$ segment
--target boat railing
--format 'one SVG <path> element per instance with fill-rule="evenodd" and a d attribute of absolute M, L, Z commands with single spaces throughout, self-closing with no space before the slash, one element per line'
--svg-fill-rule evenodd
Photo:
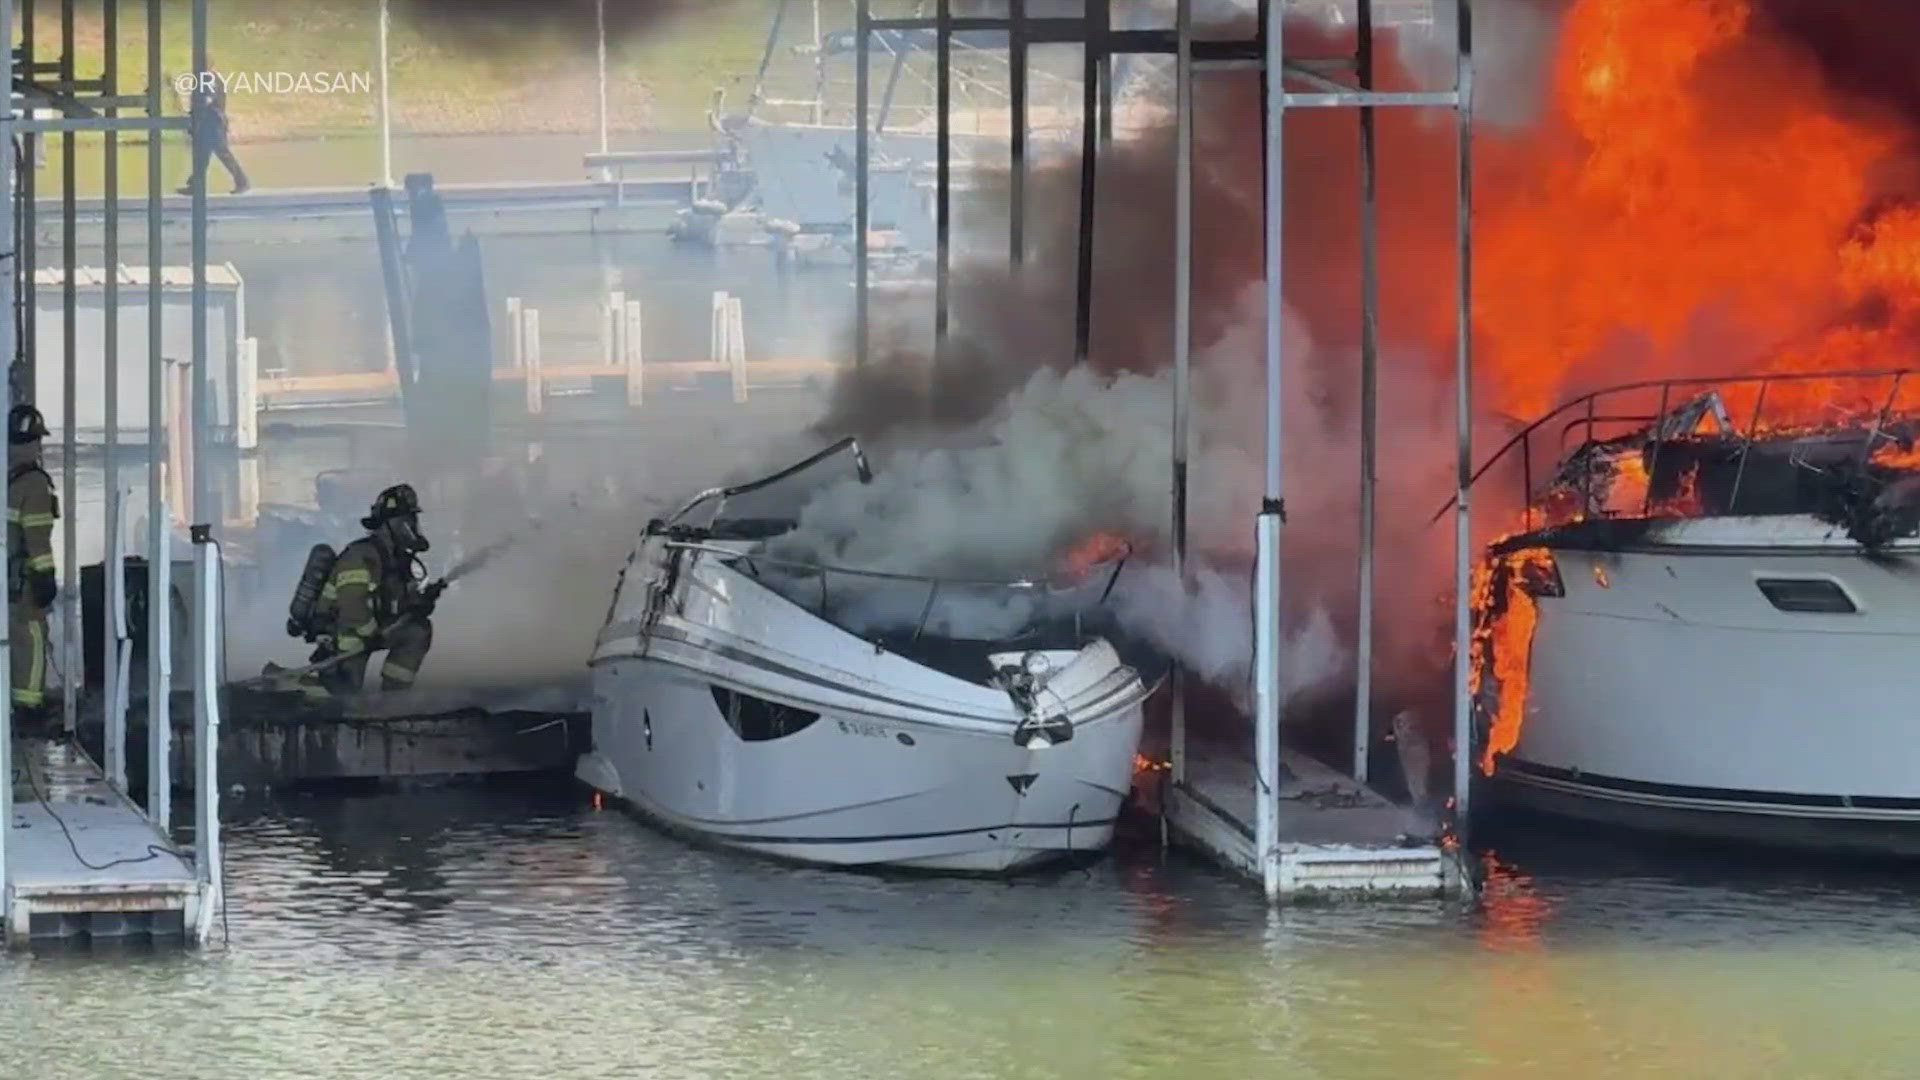
<path fill-rule="evenodd" d="M 727 499 L 762 489 L 797 474 L 826 459 L 845 450 L 853 457 L 857 475 L 862 483 L 870 483 L 873 477 L 872 469 L 856 437 L 847 436 L 805 458 L 770 475 L 737 485 L 709 488 L 697 494 L 666 520 L 668 526 L 678 524 L 695 509 L 708 502 L 715 503 L 715 518 L 723 511 Z"/>
<path fill-rule="evenodd" d="M 1848 386 L 1860 387 L 1863 406 L 1846 414 L 1849 420 L 1867 427 L 1866 453 L 1870 454 L 1886 429 L 1903 385 L 1910 391 L 1920 385 L 1920 368 L 1673 378 L 1622 383 L 1575 396 L 1518 430 L 1468 476 L 1469 491 L 1509 457 L 1518 456 L 1522 503 L 1531 512 L 1535 496 L 1535 437 L 1554 438 L 1547 480 L 1564 479 L 1570 467 L 1575 470 L 1582 517 L 1614 514 L 1596 500 L 1595 482 L 1602 469 L 1597 451 L 1611 444 L 1648 449 L 1650 478 L 1663 443 L 1694 434 L 1710 416 L 1720 425 L 1720 435 L 1741 440 L 1730 506 L 1736 501 L 1751 447 L 1761 436 L 1808 424 L 1803 415 L 1785 415 L 1775 402 L 1778 418 L 1770 427 L 1767 420 L 1768 393 L 1784 386 L 1833 382 L 1834 399 Z M 1750 414 L 1736 418 L 1727 401 L 1735 389 L 1752 398 Z M 1638 511 L 1644 517 L 1652 511 L 1653 485 L 1650 481 Z M 1436 522 L 1457 504 L 1458 495 L 1444 503 L 1431 520 Z M 1644 408 L 1657 394 L 1657 405 L 1650 414 Z M 1579 440 L 1569 452 L 1568 444 L 1578 432 Z M 1625 400 L 1640 406 L 1617 407 Z"/>
<path fill-rule="evenodd" d="M 1077 633 L 1085 611 L 1106 605 L 1131 554 L 1131 548 L 1122 544 L 1118 553 L 1094 562 L 1070 580 L 1055 578 L 1001 579 L 930 575 L 849 567 L 810 561 L 789 559 L 697 541 L 667 541 L 666 548 L 718 557 L 745 571 L 757 580 L 768 581 L 762 570 L 783 571 L 790 582 L 818 577 L 818 602 L 810 610 L 824 618 L 834 609 L 833 579 L 920 586 L 926 590 L 910 640 L 919 641 L 944 592 L 950 596 L 960 591 L 1002 593 L 1010 598 L 1020 596 L 1040 598 L 1084 591 L 1095 581 L 1095 572 L 1109 566 L 1098 597 L 1092 604 L 1073 609 Z"/>

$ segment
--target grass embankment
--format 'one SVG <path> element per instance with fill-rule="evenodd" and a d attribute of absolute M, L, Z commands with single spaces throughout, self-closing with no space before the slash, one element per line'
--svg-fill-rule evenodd
<path fill-rule="evenodd" d="M 363 182 L 377 162 L 377 0 L 209 0 L 208 39 L 212 67 L 236 78 L 276 72 L 309 73 L 331 80 L 365 74 L 370 92 L 229 93 L 229 117 L 238 153 L 251 170 L 261 144 L 329 141 L 329 171 L 344 170 Z M 397 140 L 441 136 L 556 136 L 596 132 L 596 64 L 591 47 L 531 31 L 515 38 L 512 49 L 484 50 L 409 20 L 396 2 L 389 37 L 392 124 Z M 726 85 L 731 102 L 744 96 L 764 44 L 768 16 L 761 0 L 709 0 L 697 16 L 686 16 L 644 39 L 608 42 L 608 115 L 610 133 L 627 136 L 703 129 L 712 91 Z M 119 76 L 122 94 L 144 92 L 149 67 L 145 4 L 130 0 L 119 9 Z M 161 41 L 162 82 L 191 70 L 187 0 L 166 0 Z M 83 5 L 75 34 L 80 78 L 98 77 L 105 65 L 104 30 L 99 7 Z M 99 135 L 80 136 L 79 187 L 90 194 L 103 189 Z M 145 190 L 145 138 L 122 139 L 122 191 Z M 36 31 L 36 57 L 44 61 L 58 56 L 57 13 L 43 3 Z M 170 188 L 188 168 L 186 138 L 169 134 L 162 149 Z M 58 190 L 59 150 L 51 144 L 41 176 L 43 192 Z M 304 179 L 262 175 L 255 184 L 342 182 L 331 175 Z M 163 92 L 169 112 L 184 108 L 169 82 Z M 500 163 L 504 179 L 515 179 L 510 150 Z M 226 180 L 216 164 L 213 191 Z"/>

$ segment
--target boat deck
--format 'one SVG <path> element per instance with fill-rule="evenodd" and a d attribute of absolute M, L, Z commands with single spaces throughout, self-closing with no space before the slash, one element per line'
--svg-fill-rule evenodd
<path fill-rule="evenodd" d="M 194 868 L 140 810 L 107 784 L 99 767 L 69 742 L 18 737 L 13 743 L 14 801 L 7 847 L 12 893 L 5 919 L 6 941 L 14 947 L 47 940 L 107 938 L 186 938 L 195 922 L 202 891 Z"/>
<path fill-rule="evenodd" d="M 1285 899 L 1316 895 L 1442 895 L 1457 883 L 1450 856 L 1438 842 L 1436 824 L 1416 810 L 1394 804 L 1357 781 L 1303 754 L 1283 751 L 1278 816 L 1280 896 Z M 1165 814 L 1173 839 L 1258 882 L 1262 878 L 1254 840 L 1254 768 L 1250 756 L 1214 747 L 1189 746 L 1184 781 L 1168 785 Z"/>

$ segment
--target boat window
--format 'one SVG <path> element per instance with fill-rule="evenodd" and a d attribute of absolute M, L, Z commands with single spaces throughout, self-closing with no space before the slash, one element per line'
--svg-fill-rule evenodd
<path fill-rule="evenodd" d="M 728 724 L 744 742 L 767 741 L 794 734 L 808 727 L 819 718 L 819 714 L 737 692 L 718 686 L 712 686 L 711 690 L 717 706 Z"/>
<path fill-rule="evenodd" d="M 1762 578 L 1757 580 L 1758 588 L 1776 608 L 1783 611 L 1803 613 L 1857 613 L 1857 607 L 1841 586 L 1832 580 L 1821 579 Z"/>

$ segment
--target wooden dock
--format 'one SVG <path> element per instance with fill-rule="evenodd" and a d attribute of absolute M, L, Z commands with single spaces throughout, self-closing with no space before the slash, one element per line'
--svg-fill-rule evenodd
<path fill-rule="evenodd" d="M 5 913 L 5 940 L 9 946 L 105 939 L 195 939 L 206 902 L 218 903 L 217 890 L 203 887 L 192 861 L 133 804 L 107 784 L 93 760 L 71 743 L 23 736 L 13 741 L 13 809 L 7 845 L 11 890 Z"/>
<path fill-rule="evenodd" d="M 1278 805 L 1280 896 L 1285 899 L 1360 895 L 1437 896 L 1450 894 L 1461 885 L 1453 856 L 1440 841 L 1438 825 L 1419 811 L 1395 804 L 1348 776 L 1302 754 L 1283 750 Z M 1255 781 L 1252 759 L 1216 747 L 1188 746 L 1184 778 L 1167 784 L 1164 808 L 1172 840 L 1258 882 L 1263 877 L 1254 839 Z"/>

